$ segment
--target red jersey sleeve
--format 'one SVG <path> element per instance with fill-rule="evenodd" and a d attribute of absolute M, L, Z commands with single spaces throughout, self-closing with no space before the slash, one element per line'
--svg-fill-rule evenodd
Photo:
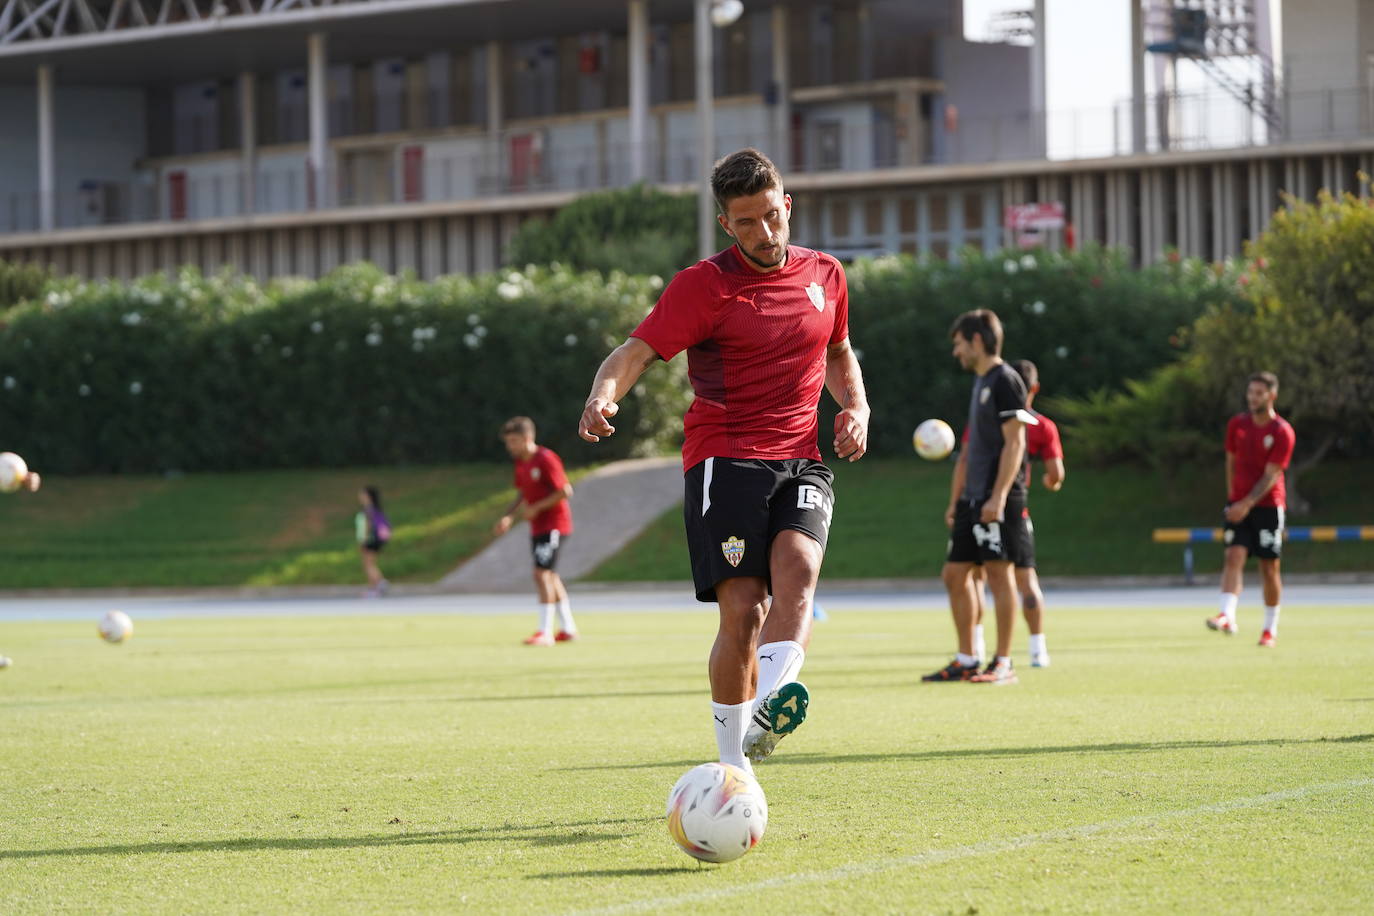
<path fill-rule="evenodd" d="M 848 316 L 848 304 L 847 281 L 842 267 L 836 260 L 832 266 L 832 297 L 834 304 L 835 325 L 829 343 L 834 344 L 841 342 L 849 337 Z"/>
<path fill-rule="evenodd" d="M 679 271 L 667 287 L 650 313 L 630 335 L 646 342 L 665 361 L 671 360 L 676 354 L 709 338 L 713 327 L 714 301 L 711 293 L 710 272 L 713 268 L 706 262 L 701 262 L 696 266 Z"/>
<path fill-rule="evenodd" d="M 1239 424 L 1240 416 L 1233 416 L 1228 422 L 1225 435 L 1224 447 L 1227 453 L 1234 454 L 1238 451 L 1238 445 L 1236 441 L 1236 435 Z"/>
<path fill-rule="evenodd" d="M 1281 469 L 1286 469 L 1289 465 L 1295 445 L 1295 435 L 1291 426 L 1285 422 L 1281 422 L 1278 426 L 1274 437 L 1274 441 L 1266 457 L 1266 464 L 1275 464 Z"/>
<path fill-rule="evenodd" d="M 1057 425 L 1049 418 L 1039 415 L 1041 431 L 1039 437 L 1039 449 L 1036 455 L 1043 460 L 1055 459 L 1063 457 L 1062 445 Z"/>
<path fill-rule="evenodd" d="M 969 437 L 969 428 L 966 426 L 963 430 L 961 435 L 960 442 L 965 445 L 968 443 Z"/>
<path fill-rule="evenodd" d="M 568 482 L 563 464 L 560 457 L 550 449 L 544 448 L 537 459 L 543 470 L 545 480 L 552 490 L 561 490 Z"/>

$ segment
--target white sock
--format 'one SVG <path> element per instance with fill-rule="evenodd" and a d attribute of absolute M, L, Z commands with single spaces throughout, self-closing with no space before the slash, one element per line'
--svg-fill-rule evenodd
<path fill-rule="evenodd" d="M 980 660 L 980 656 L 972 656 L 961 653 L 956 653 L 956 659 L 960 665 L 967 667 L 977 665 Z"/>
<path fill-rule="evenodd" d="M 1040 634 L 1031 634 L 1029 638 L 1029 650 L 1032 655 L 1043 654 L 1047 652 L 1044 633 Z"/>
<path fill-rule="evenodd" d="M 712 712 L 720 762 L 741 767 L 747 771 L 753 772 L 742 749 L 743 738 L 752 709 L 753 700 L 734 705 L 728 705 L 712 702 Z"/>
<path fill-rule="evenodd" d="M 999 666 L 1003 665 L 1010 666 L 1011 664 L 1011 658 L 1008 656 L 996 656 L 996 661 Z"/>
<path fill-rule="evenodd" d="M 1277 628 L 1280 612 L 1280 605 L 1275 605 L 1271 606 L 1265 605 L 1265 624 L 1264 629 L 1272 635 L 1277 636 Z"/>
<path fill-rule="evenodd" d="M 540 621 L 538 632 L 551 632 L 556 606 L 553 602 L 545 604 L 541 604 Z"/>
<path fill-rule="evenodd" d="M 986 657 L 986 647 L 984 631 L 984 625 L 980 623 L 975 625 L 974 631 L 973 654 L 978 660 Z"/>
<path fill-rule="evenodd" d="M 1236 621 L 1236 611 L 1240 595 L 1223 592 L 1220 597 L 1220 613 L 1233 623 Z"/>
<path fill-rule="evenodd" d="M 758 662 L 758 671 L 756 696 L 752 705 L 751 714 L 777 686 L 795 681 L 804 662 L 805 652 L 801 645 L 794 641 L 781 641 L 760 645 L 757 650 Z"/>
<path fill-rule="evenodd" d="M 565 598 L 558 602 L 557 606 L 557 612 L 560 623 L 560 628 L 564 631 L 571 633 L 576 633 L 576 627 L 572 615 L 569 599 Z"/>

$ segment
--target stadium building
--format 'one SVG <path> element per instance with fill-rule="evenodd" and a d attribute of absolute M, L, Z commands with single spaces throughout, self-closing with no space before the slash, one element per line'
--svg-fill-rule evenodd
<path fill-rule="evenodd" d="M 507 241 L 525 219 L 546 216 L 582 193 L 644 181 L 675 191 L 697 188 L 711 158 L 750 144 L 776 158 L 796 199 L 795 239 L 845 256 L 890 251 L 954 258 L 965 245 L 991 251 L 1017 241 L 1125 245 L 1149 262 L 1170 250 L 1217 260 L 1239 253 L 1287 192 L 1313 199 L 1319 189 L 1359 190 L 1358 172 L 1374 173 L 1374 0 L 1102 0 L 1131 6 L 1132 99 L 1098 117 L 1045 111 L 1045 0 L 1025 0 L 1030 12 L 997 43 L 966 41 L 961 0 L 743 0 L 621 0 L 0 0 L 0 258 L 47 263 L 78 276 L 124 278 L 189 263 L 211 272 L 229 265 L 260 276 L 316 275 L 357 259 L 425 276 L 496 269 Z M 1209 92 L 1189 95 L 1172 87 L 1179 67 L 1206 75 Z M 1074 115 L 1065 148 L 1050 148 L 1065 115 Z M 1146 94 L 1148 69 L 1161 92 Z"/>

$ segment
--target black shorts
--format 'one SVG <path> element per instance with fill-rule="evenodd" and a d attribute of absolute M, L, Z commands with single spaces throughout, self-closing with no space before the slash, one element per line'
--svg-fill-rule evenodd
<path fill-rule="evenodd" d="M 366 541 L 360 545 L 362 549 L 375 553 L 379 552 L 385 547 L 387 542 L 378 540 L 374 538 Z"/>
<path fill-rule="evenodd" d="M 535 568 L 547 570 L 555 570 L 559 551 L 567 536 L 555 530 L 542 534 L 531 536 L 531 547 L 533 562 Z"/>
<path fill-rule="evenodd" d="M 1240 523 L 1226 522 L 1222 538 L 1227 547 L 1245 547 L 1249 556 L 1265 559 L 1278 559 L 1281 554 L 1285 515 L 1283 507 L 1260 507 L 1254 507 Z"/>
<path fill-rule="evenodd" d="M 980 565 L 987 562 L 1010 562 L 1019 567 L 1033 566 L 1034 560 L 1033 538 L 1024 501 L 1016 498 L 1009 498 L 1004 513 L 1004 521 L 983 525 L 978 519 L 984 501 L 973 502 L 961 499 L 957 505 L 947 552 L 947 562 L 968 562 Z"/>
<path fill-rule="evenodd" d="M 781 530 L 800 530 L 825 549 L 833 507 L 833 473 L 821 462 L 810 459 L 781 460 L 709 458 L 689 469 L 685 475 L 684 518 L 695 590 L 699 602 L 716 601 L 715 585 L 723 579 L 737 577 L 761 577 L 771 589 L 769 554 L 772 540 Z"/>

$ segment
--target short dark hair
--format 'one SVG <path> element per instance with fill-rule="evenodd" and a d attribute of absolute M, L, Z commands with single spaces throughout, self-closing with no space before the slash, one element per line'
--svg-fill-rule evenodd
<path fill-rule="evenodd" d="M 379 512 L 383 511 L 379 488 L 373 485 L 363 486 L 363 489 L 368 495 L 371 506 Z"/>
<path fill-rule="evenodd" d="M 1273 372 L 1265 371 L 1258 371 L 1251 374 L 1247 381 L 1247 386 L 1251 383 L 1258 382 L 1263 383 L 1270 392 L 1277 392 L 1279 388 L 1279 381 L 1277 377 Z"/>
<path fill-rule="evenodd" d="M 503 425 L 501 429 L 501 435 L 504 436 L 512 434 L 516 434 L 534 436 L 536 431 L 535 424 L 529 417 L 523 416 L 516 416 L 507 420 Z"/>
<path fill-rule="evenodd" d="M 711 190 L 721 213 L 725 215 L 728 202 L 732 199 L 754 195 L 771 188 L 782 189 L 782 179 L 774 163 L 758 149 L 748 147 L 726 156 L 715 163 L 710 179 Z"/>
<path fill-rule="evenodd" d="M 1038 386 L 1038 368 L 1031 360 L 1025 359 L 1012 361 L 1011 365 L 1021 377 L 1026 387 L 1028 393 Z"/>
<path fill-rule="evenodd" d="M 950 337 L 957 335 L 970 342 L 976 337 L 981 338 L 986 352 L 993 356 L 999 356 L 1002 348 L 1003 330 L 998 316 L 991 309 L 976 309 L 961 314 L 950 327 Z"/>

